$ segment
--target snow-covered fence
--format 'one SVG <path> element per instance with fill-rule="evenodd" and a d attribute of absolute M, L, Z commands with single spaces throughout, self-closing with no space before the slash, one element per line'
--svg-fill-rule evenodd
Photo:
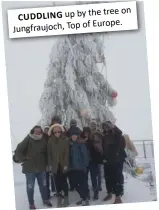
<path fill-rule="evenodd" d="M 144 159 L 150 158 L 154 158 L 154 151 L 153 140 L 134 140 L 133 142 L 138 152 L 138 157 L 141 158 L 146 158 Z"/>

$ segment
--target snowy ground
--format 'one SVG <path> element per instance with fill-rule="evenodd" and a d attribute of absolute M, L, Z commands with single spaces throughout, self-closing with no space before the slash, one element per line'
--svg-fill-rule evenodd
<path fill-rule="evenodd" d="M 125 203 L 142 202 L 146 202 L 151 201 L 156 198 L 156 193 L 155 188 L 153 185 L 151 188 L 149 183 L 146 179 L 142 180 L 142 176 L 139 178 L 135 178 L 130 175 L 126 173 L 125 176 L 125 184 L 124 188 L 125 194 L 123 197 L 123 202 Z M 14 164 L 14 178 L 15 192 L 16 206 L 16 210 L 28 210 L 28 202 L 26 194 L 25 177 L 21 172 L 21 165 L 17 164 Z M 106 193 L 104 179 L 102 184 L 103 188 L 103 191 L 99 194 L 100 199 L 99 200 L 95 202 L 91 201 L 91 205 L 97 205 L 108 204 L 113 203 L 113 199 L 111 202 L 104 202 L 101 200 L 105 197 Z M 36 182 L 35 189 L 35 203 L 37 208 L 44 208 L 42 204 L 42 203 L 37 184 Z M 79 199 L 79 195 L 75 192 L 71 192 L 69 197 L 70 199 L 71 206 L 75 206 L 75 204 Z M 56 207 L 56 198 L 52 198 L 51 202 L 52 202 L 53 206 Z M 140 161 L 142 166 L 143 162 L 145 165 L 145 161 Z"/>

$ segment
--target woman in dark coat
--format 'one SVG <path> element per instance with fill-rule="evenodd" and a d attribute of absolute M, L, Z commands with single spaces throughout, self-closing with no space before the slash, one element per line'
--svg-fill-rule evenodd
<path fill-rule="evenodd" d="M 52 205 L 49 200 L 47 192 L 46 176 L 47 156 L 47 143 L 43 135 L 43 134 L 42 130 L 40 126 L 35 126 L 30 132 L 28 136 L 19 144 L 18 145 L 15 152 L 15 158 L 17 161 L 22 163 L 22 171 L 25 175 L 26 177 L 27 193 L 30 209 L 36 209 L 34 202 L 34 191 L 35 179 L 37 179 L 40 191 L 41 196 L 43 201 L 43 204 L 48 207 L 52 207 Z"/>

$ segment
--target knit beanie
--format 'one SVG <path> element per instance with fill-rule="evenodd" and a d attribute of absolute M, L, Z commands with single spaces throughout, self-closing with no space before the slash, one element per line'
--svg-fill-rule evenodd
<path fill-rule="evenodd" d="M 81 132 L 81 130 L 77 127 L 75 127 L 70 130 L 70 135 L 73 136 L 73 135 L 80 136 Z"/>
<path fill-rule="evenodd" d="M 72 126 L 76 126 L 77 125 L 77 121 L 74 119 L 73 118 L 70 122 L 70 128 Z"/>

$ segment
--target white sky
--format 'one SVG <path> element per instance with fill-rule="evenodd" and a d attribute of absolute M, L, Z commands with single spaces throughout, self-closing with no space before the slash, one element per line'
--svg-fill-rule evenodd
<path fill-rule="evenodd" d="M 108 33 L 106 39 L 107 46 L 105 50 L 107 61 L 107 74 L 109 83 L 119 92 L 118 103 L 113 111 L 117 120 L 117 124 L 124 132 L 129 134 L 133 140 L 144 139 L 152 139 L 151 116 L 149 88 L 146 47 L 146 43 L 144 22 L 143 5 L 141 2 L 138 7 L 139 19 L 139 30 L 137 31 L 120 32 Z M 10 116 L 13 148 L 15 147 L 17 142 L 21 141 L 30 129 L 37 123 L 41 116 L 38 106 L 40 96 L 43 90 L 43 86 L 46 76 L 51 48 L 56 39 L 55 37 L 30 38 L 26 39 L 9 40 L 8 36 L 7 21 L 7 9 L 13 9 L 29 7 L 47 6 L 51 6 L 52 2 L 3 2 L 3 11 L 6 59 L 8 89 Z"/>

